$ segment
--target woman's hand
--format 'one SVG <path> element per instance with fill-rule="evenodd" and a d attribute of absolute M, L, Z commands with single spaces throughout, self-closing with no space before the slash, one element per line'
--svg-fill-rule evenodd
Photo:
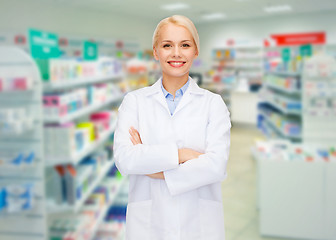
<path fill-rule="evenodd" d="M 157 172 L 159 173 L 150 174 L 146 175 L 148 176 L 155 179 L 165 179 L 164 176 L 163 172 Z"/>
<path fill-rule="evenodd" d="M 132 127 L 129 130 L 130 136 L 131 134 L 130 138 L 133 144 L 133 145 L 142 144 L 142 141 L 140 135 L 138 131 Z M 146 175 L 148 176 L 155 179 L 164 179 L 164 175 L 163 172 L 157 172 L 159 173 L 150 174 Z"/>
<path fill-rule="evenodd" d="M 199 156 L 203 154 L 203 153 L 198 152 L 194 150 L 187 148 L 180 148 L 182 149 L 178 149 L 178 153 L 179 161 L 180 164 L 183 163 L 192 159 L 198 158 Z"/>
<path fill-rule="evenodd" d="M 134 128 L 132 126 L 129 130 L 130 136 L 131 134 L 130 138 L 133 144 L 133 145 L 142 144 L 142 140 L 141 140 L 139 132 Z"/>

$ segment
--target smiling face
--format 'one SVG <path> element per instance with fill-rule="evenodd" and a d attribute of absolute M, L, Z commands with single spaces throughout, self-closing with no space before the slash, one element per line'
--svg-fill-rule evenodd
<path fill-rule="evenodd" d="M 168 23 L 161 28 L 156 46 L 153 47 L 153 53 L 156 60 L 159 60 L 162 70 L 163 78 L 181 78 L 188 76 L 190 68 L 192 65 L 193 61 L 198 55 L 197 48 L 192 36 L 190 32 L 184 27 L 176 25 L 172 23 Z"/>

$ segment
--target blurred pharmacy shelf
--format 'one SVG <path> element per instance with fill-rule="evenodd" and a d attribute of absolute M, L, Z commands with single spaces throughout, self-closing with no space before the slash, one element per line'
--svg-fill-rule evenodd
<path fill-rule="evenodd" d="M 278 110 L 282 113 L 286 115 L 295 115 L 299 116 L 303 113 L 301 113 L 302 106 L 301 102 L 299 98 L 294 96 L 289 97 L 289 96 L 277 94 L 277 93 L 273 91 L 266 88 L 262 88 L 259 92 L 259 97 L 260 97 L 262 101 L 266 102 Z"/>
<path fill-rule="evenodd" d="M 98 140 L 95 141 L 86 148 L 81 151 L 74 156 L 73 157 L 65 158 L 56 158 L 49 156 L 51 157 L 46 156 L 46 159 L 45 164 L 47 167 L 51 167 L 56 165 L 69 164 L 77 165 L 84 157 L 92 153 L 100 146 L 109 139 L 110 135 L 114 132 L 116 128 L 117 120 L 114 120 L 114 121 L 111 125 L 110 129 L 105 132 L 100 136 Z"/>
<path fill-rule="evenodd" d="M 58 205 L 52 202 L 48 202 L 47 210 L 49 214 L 53 214 L 62 212 L 66 212 L 70 211 L 74 213 L 78 213 L 84 203 L 92 193 L 98 185 L 99 185 L 110 169 L 114 164 L 114 159 L 112 159 L 105 164 L 105 166 L 103 166 L 101 171 L 96 174 L 96 177 L 92 184 L 88 187 L 88 189 L 81 198 L 74 205 L 64 204 Z"/>
<path fill-rule="evenodd" d="M 97 219 L 95 224 L 92 230 L 92 234 L 90 239 L 94 239 L 95 236 L 98 230 L 100 225 L 103 221 L 109 209 L 113 204 L 121 189 L 127 180 L 127 179 L 128 178 L 124 177 L 119 180 L 115 178 L 114 177 L 113 181 L 109 187 L 109 189 L 114 188 L 114 193 L 111 197 L 108 202 L 103 208 L 98 218 Z"/>
<path fill-rule="evenodd" d="M 292 89 L 298 86 L 302 94 L 293 94 L 289 91 L 278 91 L 271 92 L 267 87 L 260 94 L 265 102 L 259 105 L 258 127 L 264 132 L 267 137 L 278 137 L 267 141 L 256 141 L 256 146 L 251 149 L 251 153 L 257 164 L 257 201 L 260 212 L 260 234 L 267 236 L 273 236 L 285 238 L 310 239 L 319 239 L 323 240 L 336 239 L 336 226 L 335 222 L 336 210 L 335 204 L 336 196 L 335 192 L 336 150 L 335 146 L 336 138 L 336 103 L 335 97 L 336 83 L 336 61 L 332 55 L 320 53 L 304 59 L 301 76 L 288 74 L 283 76 L 284 80 L 274 78 L 274 83 Z M 302 141 L 294 142 L 291 135 L 284 134 L 285 124 L 289 123 L 286 132 L 293 126 L 300 121 L 301 125 L 300 136 Z M 288 109 L 286 105 L 292 101 L 294 108 L 299 99 L 301 103 L 300 113 Z M 296 224 L 305 221 L 304 225 Z"/>
<path fill-rule="evenodd" d="M 105 102 L 101 103 L 98 103 L 87 106 L 79 110 L 65 116 L 56 117 L 52 117 L 44 116 L 44 122 L 47 123 L 54 123 L 63 124 L 71 121 L 77 118 L 79 118 L 99 109 L 104 107 L 112 103 L 121 101 L 123 99 L 124 95 L 125 94 L 122 94 L 108 98 Z"/>
<path fill-rule="evenodd" d="M 284 114 L 289 115 L 296 115 L 300 116 L 301 115 L 301 111 L 299 110 L 293 109 L 289 109 L 282 105 L 287 105 L 287 103 L 285 102 L 282 104 L 277 102 L 273 99 L 267 99 L 266 101 L 274 107 L 278 109 L 278 110 Z"/>
<path fill-rule="evenodd" d="M 303 140 L 299 128 L 302 128 L 302 115 L 301 76 L 302 74 L 297 72 L 272 70 L 267 72 L 264 77 L 263 82 L 263 86 L 259 94 L 262 103 L 259 106 L 258 126 L 268 138 L 279 138 L 288 139 L 296 142 Z M 277 116 L 273 116 L 274 112 Z"/>
<path fill-rule="evenodd" d="M 88 78 L 71 79 L 60 81 L 51 82 L 45 83 L 43 85 L 43 90 L 44 92 L 48 92 L 63 89 L 67 89 L 81 86 L 91 84 L 101 83 L 105 82 L 109 82 L 112 80 L 117 80 L 121 79 L 125 77 L 124 74 L 120 74 L 116 75 L 104 76 Z"/>
<path fill-rule="evenodd" d="M 297 72 L 280 71 L 268 71 L 270 72 L 266 72 L 266 74 L 276 75 L 280 76 L 293 77 L 300 77 L 301 75 L 301 73 Z"/>
<path fill-rule="evenodd" d="M 47 218 L 45 211 L 44 165 L 43 157 L 43 134 L 42 107 L 41 103 L 42 91 L 40 73 L 34 61 L 27 53 L 20 49 L 13 47 L 6 47 L 0 46 L 0 157 L 0 169 L 2 169 L 0 175 L 0 214 L 0 239 L 5 240 L 9 239 L 22 240 L 30 239 L 39 240 L 46 240 L 48 235 L 46 222 Z M 29 128 L 29 132 L 24 131 Z M 13 140 L 9 142 L 9 138 Z"/>
<path fill-rule="evenodd" d="M 300 90 L 292 89 L 285 88 L 281 86 L 278 86 L 274 84 L 270 83 L 266 83 L 265 86 L 272 89 L 277 90 L 284 93 L 291 94 L 301 94 L 301 91 Z"/>
<path fill-rule="evenodd" d="M 265 114 L 259 112 L 260 115 L 264 117 L 265 121 L 279 134 L 277 135 L 283 138 L 286 138 L 294 140 L 300 140 L 302 138 L 301 135 L 292 135 L 284 132 L 284 130 L 279 126 Z"/>

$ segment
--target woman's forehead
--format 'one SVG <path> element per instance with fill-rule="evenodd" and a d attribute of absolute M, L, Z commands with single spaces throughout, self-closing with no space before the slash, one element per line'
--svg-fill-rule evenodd
<path fill-rule="evenodd" d="M 162 27 L 159 33 L 159 37 L 161 41 L 185 41 L 192 41 L 193 39 L 192 35 L 186 27 L 177 25 L 170 23 L 168 23 Z"/>

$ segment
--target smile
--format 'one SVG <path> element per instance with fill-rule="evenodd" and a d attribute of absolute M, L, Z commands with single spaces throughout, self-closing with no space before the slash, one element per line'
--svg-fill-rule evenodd
<path fill-rule="evenodd" d="M 184 66 L 184 64 L 187 62 L 179 61 L 169 61 L 168 64 L 173 67 L 178 68 Z"/>

